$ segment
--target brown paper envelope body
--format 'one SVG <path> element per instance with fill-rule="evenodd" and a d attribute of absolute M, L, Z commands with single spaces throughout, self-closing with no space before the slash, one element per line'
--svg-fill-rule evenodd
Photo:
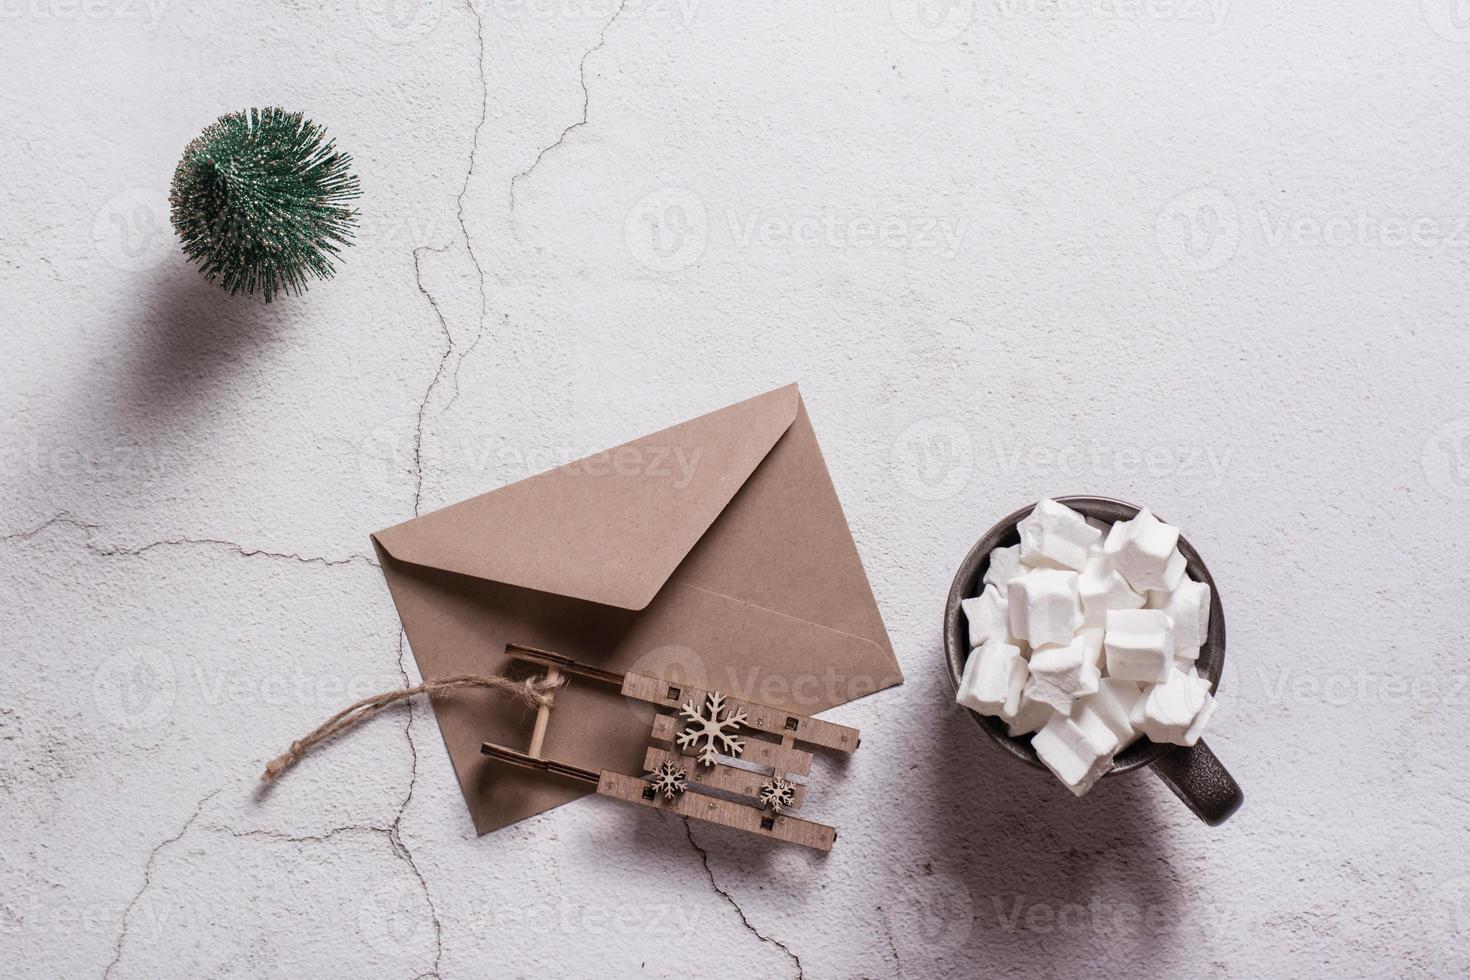
<path fill-rule="evenodd" d="M 634 670 L 811 715 L 903 680 L 799 392 L 788 386 L 373 534 L 383 571 L 423 677 L 507 671 L 506 644 L 513 642 L 552 650 L 612 671 Z M 434 702 L 436 717 L 478 832 L 485 833 L 591 793 L 587 785 L 499 764 L 478 751 L 485 740 L 524 750 L 534 713 L 487 692 L 472 692 Z M 542 754 L 587 769 L 640 773 L 654 712 L 650 706 L 625 700 L 613 688 L 574 678 L 557 696 Z"/>

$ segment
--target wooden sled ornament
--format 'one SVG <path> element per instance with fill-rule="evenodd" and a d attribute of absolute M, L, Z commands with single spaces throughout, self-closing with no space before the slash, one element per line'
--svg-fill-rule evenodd
<path fill-rule="evenodd" d="M 861 739 L 856 729 L 668 681 L 655 676 L 633 672 L 619 674 L 583 664 L 556 653 L 510 643 L 505 651 L 511 659 L 543 666 L 552 682 L 566 674 L 617 687 L 623 695 L 675 713 L 655 715 L 641 777 L 609 770 L 597 772 L 542 757 L 542 747 L 553 706 L 539 706 L 527 752 L 485 742 L 480 752 L 503 762 L 593 784 L 600 795 L 828 852 L 838 836 L 835 828 L 789 815 L 804 802 L 805 786 L 787 779 L 788 775 L 808 775 L 813 753 L 795 747 L 797 743 L 844 753 L 856 751 Z M 769 771 L 762 773 L 718 761 L 719 757 L 736 758 Z"/>

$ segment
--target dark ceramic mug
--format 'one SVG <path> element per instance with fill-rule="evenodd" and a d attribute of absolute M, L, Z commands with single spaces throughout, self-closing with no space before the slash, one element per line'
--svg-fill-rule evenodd
<path fill-rule="evenodd" d="M 1120 752 L 1107 776 L 1114 776 L 1148 766 L 1206 823 L 1214 827 L 1226 821 L 1243 803 L 1243 792 L 1202 739 L 1193 746 L 1162 745 L 1141 737 Z M 946 658 L 951 686 L 956 691 L 969 651 L 967 626 L 961 607 L 962 600 L 979 594 L 991 551 L 1019 543 L 1018 523 L 1032 512 L 1034 504 L 1015 511 L 988 531 L 965 557 L 954 580 L 946 605 L 944 628 Z M 1209 679 L 1218 694 L 1227 638 L 1219 592 L 1208 570 L 1194 548 L 1181 536 L 1177 545 L 1187 561 L 1187 575 L 1210 586 L 1211 600 L 1208 639 L 1202 646 L 1196 665 L 1201 675 Z M 1131 519 L 1141 510 L 1138 506 L 1093 495 L 1054 498 L 1088 517 L 1110 524 Z M 1011 738 L 1004 720 L 969 711 L 979 725 L 1012 756 L 1038 768 L 1044 768 L 1031 745 L 1030 737 Z"/>

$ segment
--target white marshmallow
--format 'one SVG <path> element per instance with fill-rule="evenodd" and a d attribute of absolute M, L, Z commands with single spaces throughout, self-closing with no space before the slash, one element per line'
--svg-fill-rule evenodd
<path fill-rule="evenodd" d="M 987 585 L 980 596 L 962 600 L 961 606 L 968 623 L 969 646 L 972 650 L 992 640 L 1009 641 L 1006 597 L 995 585 Z"/>
<path fill-rule="evenodd" d="M 1171 591 L 1149 591 L 1146 608 L 1160 610 L 1166 613 L 1172 621 L 1176 656 L 1192 661 L 1198 658 L 1199 648 L 1207 641 L 1211 599 L 1210 587 L 1204 583 L 1194 581 L 1186 577 Z"/>
<path fill-rule="evenodd" d="M 1105 557 L 1104 550 L 1105 539 L 1111 528 L 1112 524 L 1089 516 L 1086 520 L 1089 525 L 1099 530 L 1100 537 L 1088 549 L 1088 559 Z"/>
<path fill-rule="evenodd" d="M 1075 633 L 1074 642 L 1080 642 L 1083 647 L 1085 661 L 1101 671 L 1103 664 L 1103 645 L 1105 637 L 1105 632 L 1103 628 L 1084 628 Z"/>
<path fill-rule="evenodd" d="M 1073 717 L 1055 715 L 1033 738 L 1032 744 L 1040 760 L 1077 796 L 1083 795 L 1111 768 L 1118 741 L 1109 728 L 1093 712 L 1080 707 Z"/>
<path fill-rule="evenodd" d="M 1107 558 L 1099 556 L 1088 559 L 1079 577 L 1078 587 L 1084 613 L 1084 625 L 1091 627 L 1105 627 L 1107 612 L 1114 609 L 1134 609 L 1144 607 L 1145 599 L 1132 589 Z"/>
<path fill-rule="evenodd" d="M 1076 709 L 1085 708 L 1097 716 L 1112 732 L 1118 740 L 1120 748 L 1129 745 L 1139 737 L 1140 733 L 1134 729 L 1130 719 L 1135 706 L 1143 695 L 1139 685 L 1131 681 L 1111 677 L 1101 678 L 1098 691 L 1079 700 Z"/>
<path fill-rule="evenodd" d="M 1104 552 L 1135 591 L 1157 590 L 1172 591 L 1184 576 L 1186 561 L 1178 549 L 1179 529 L 1158 520 L 1146 507 L 1133 520 L 1115 523 L 1104 544 Z"/>
<path fill-rule="evenodd" d="M 1034 648 L 1049 644 L 1065 644 L 1070 642 L 1075 631 L 1082 624 L 1082 614 L 1078 591 L 1078 576 L 1076 572 L 1046 569 L 1033 569 L 1009 582 L 1007 603 L 1010 635 L 1028 643 Z"/>
<path fill-rule="evenodd" d="M 1044 703 L 1064 715 L 1071 714 L 1075 699 L 1097 692 L 1101 674 L 1098 665 L 1100 645 L 1094 631 L 1088 630 L 1078 635 L 1071 643 L 1061 646 L 1047 646 L 1034 651 L 1029 664 L 1030 673 L 1025 692 L 1030 699 Z"/>
<path fill-rule="evenodd" d="M 1027 677 L 1027 666 L 1018 647 L 1002 642 L 992 641 L 972 651 L 967 660 L 956 697 L 958 703 L 982 714 L 1014 718 L 1018 710 L 1022 693 Z"/>
<path fill-rule="evenodd" d="M 1018 737 L 1038 731 L 1055 715 L 1054 708 L 1044 702 L 1033 700 L 1023 690 L 1018 709 L 1013 719 L 1008 720 L 1008 733 L 1013 737 Z"/>
<path fill-rule="evenodd" d="M 1153 742 L 1162 743 L 1186 744 L 1185 740 L 1191 727 L 1201 713 L 1207 699 L 1213 700 L 1201 681 L 1173 669 L 1165 681 L 1154 685 L 1135 707 L 1129 721 Z"/>
<path fill-rule="evenodd" d="M 1191 662 L 1186 673 L 1189 676 L 1201 684 L 1206 691 L 1212 691 L 1213 687 L 1213 682 L 1199 673 L 1197 662 Z M 1183 666 L 1176 662 L 1176 669 Z"/>
<path fill-rule="evenodd" d="M 1184 735 L 1183 744 L 1192 746 L 1197 743 L 1205 727 L 1209 722 L 1216 710 L 1218 703 L 1211 694 L 1205 693 L 1205 702 Z"/>
<path fill-rule="evenodd" d="M 1172 631 L 1172 621 L 1160 610 L 1114 610 L 1107 613 L 1104 643 L 1109 676 L 1146 683 L 1167 681 L 1174 666 Z"/>
<path fill-rule="evenodd" d="M 1032 513 L 1018 523 L 1017 528 L 1021 538 L 1020 553 L 1022 561 L 1029 566 L 1080 570 L 1087 560 L 1089 548 L 1101 539 L 1101 531 L 1089 525 L 1081 514 L 1051 499 L 1044 499 L 1037 504 Z"/>
<path fill-rule="evenodd" d="M 983 584 L 996 586 L 1004 595 L 1008 582 L 1024 571 L 1021 565 L 1020 544 L 1011 546 L 993 549 L 990 554 L 986 571 L 983 578 Z"/>

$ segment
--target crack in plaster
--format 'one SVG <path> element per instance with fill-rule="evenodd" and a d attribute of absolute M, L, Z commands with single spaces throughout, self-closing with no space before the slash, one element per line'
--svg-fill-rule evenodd
<path fill-rule="evenodd" d="M 178 833 L 161 842 L 151 850 L 145 866 L 144 881 L 124 911 L 121 930 L 114 946 L 114 956 L 104 971 L 104 978 L 109 977 L 121 960 L 128 936 L 129 918 L 145 892 L 151 887 L 154 864 L 161 851 L 179 841 L 195 829 L 228 835 L 238 839 L 259 839 L 296 844 L 326 843 L 338 837 L 351 834 L 363 834 L 386 838 L 398 859 L 403 860 L 413 872 L 424 894 L 435 929 L 436 949 L 432 970 L 417 976 L 415 980 L 425 977 L 439 977 L 439 962 L 442 955 L 441 924 L 435 906 L 429 897 L 426 882 L 399 836 L 399 822 L 402 818 L 402 807 L 392 825 L 345 824 L 331 828 L 323 833 L 295 835 L 268 829 L 241 830 L 222 824 L 196 824 L 204 806 L 223 789 L 218 788 L 201 799 Z M 412 795 L 411 790 L 404 802 L 405 808 Z"/>
<path fill-rule="evenodd" d="M 798 980 L 804 980 L 804 971 L 800 957 L 789 948 L 785 943 L 774 937 L 763 934 L 752 925 L 742 908 L 729 892 L 717 883 L 711 868 L 707 851 L 696 842 L 689 819 L 684 816 L 683 821 L 688 841 L 702 860 L 705 872 L 714 891 L 725 899 L 735 910 L 745 928 L 763 942 L 779 947 L 796 965 Z"/>
<path fill-rule="evenodd" d="M 476 252 L 465 216 L 465 203 L 475 171 L 482 131 L 488 120 L 488 83 L 485 73 L 484 21 L 473 0 L 466 0 L 466 10 L 475 18 L 477 47 L 477 74 L 480 86 L 480 115 L 473 132 L 467 169 L 456 203 L 456 214 L 467 253 L 476 272 L 480 303 L 476 335 L 454 362 L 452 377 L 454 391 L 445 407 L 446 412 L 459 396 L 459 373 L 464 361 L 477 347 L 483 337 L 488 310 L 485 272 Z M 426 250 L 441 254 L 449 248 L 438 249 L 422 246 L 413 252 L 416 286 L 432 309 L 444 338 L 444 346 L 434 372 L 419 404 L 415 423 L 413 512 L 416 517 L 422 513 L 424 480 L 423 442 L 425 421 L 434 392 L 442 381 L 457 346 L 439 301 L 425 286 L 422 276 L 421 256 Z M 432 970 L 419 976 L 438 977 L 443 951 L 442 923 L 428 888 L 427 880 L 402 836 L 402 822 L 417 785 L 418 754 L 413 732 L 414 710 L 409 703 L 403 731 L 411 758 L 408 786 L 387 834 L 396 855 L 406 863 L 418 881 L 429 909 L 434 930 L 435 951 Z M 400 629 L 397 662 L 405 687 L 411 685 L 405 663 L 405 633 Z"/>
<path fill-rule="evenodd" d="M 425 977 L 440 977 L 440 962 L 442 955 L 442 923 L 428 890 L 427 882 L 414 860 L 408 847 L 402 842 L 400 825 L 416 780 L 416 764 L 417 756 L 415 751 L 413 772 L 408 792 L 396 815 L 393 823 L 386 826 L 359 824 L 348 824 L 334 827 L 322 834 L 294 835 L 268 829 L 239 830 L 223 825 L 201 825 L 201 829 L 228 834 L 240 839 L 257 838 L 289 843 L 325 843 L 339 836 L 350 834 L 367 834 L 386 838 L 396 858 L 404 862 L 413 873 L 423 894 L 433 923 L 436 945 L 432 970 L 416 975 L 415 980 Z M 411 750 L 414 744 L 410 736 L 409 743 Z"/>
<path fill-rule="evenodd" d="M 465 359 L 475 350 L 483 336 L 488 309 L 485 272 L 477 256 L 465 217 L 465 202 L 475 170 L 481 134 L 488 117 L 488 84 L 485 73 L 485 47 L 483 18 L 475 5 L 475 0 L 466 0 L 466 7 L 475 19 L 478 50 L 477 72 L 481 96 L 480 117 L 473 132 L 468 166 L 457 201 L 457 216 L 468 256 L 477 273 L 480 307 L 475 337 L 456 361 L 453 377 L 454 393 L 446 407 L 452 407 L 459 394 L 459 373 Z"/>
<path fill-rule="evenodd" d="M 181 538 L 155 541 L 136 548 L 125 548 L 113 546 L 96 546 L 88 544 L 89 549 L 100 555 L 111 557 L 136 557 L 161 547 L 208 546 L 227 549 L 242 557 L 263 557 L 289 560 L 304 564 L 314 564 L 326 566 L 339 566 L 360 562 L 378 568 L 376 561 L 366 555 L 355 553 L 341 559 L 334 559 L 318 556 L 304 556 L 294 553 L 285 553 L 244 546 L 227 540 L 208 538 Z"/>
<path fill-rule="evenodd" d="M 185 822 L 178 833 L 154 846 L 148 856 L 144 869 L 144 881 L 123 912 L 120 932 L 114 944 L 113 957 L 104 970 L 103 977 L 108 978 L 121 960 L 128 933 L 129 918 L 137 904 L 152 883 L 152 876 L 154 864 L 160 852 L 183 838 L 200 815 L 205 805 L 221 791 L 222 787 L 214 790 L 199 800 L 192 814 Z"/>
<path fill-rule="evenodd" d="M 33 528 L 0 536 L 0 541 L 7 542 L 28 540 L 37 536 L 54 526 L 61 525 L 77 528 L 90 532 L 100 529 L 100 525 L 93 524 L 76 519 L 66 512 L 61 512 Z"/>
<path fill-rule="evenodd" d="M 102 529 L 101 525 L 78 519 L 63 511 L 31 529 L 0 536 L 0 542 L 15 542 L 29 540 L 56 526 L 66 526 L 84 531 L 88 537 L 85 547 L 94 554 L 104 557 L 137 557 L 157 549 L 169 547 L 201 547 L 224 548 L 243 558 L 262 557 L 330 567 L 362 563 L 378 568 L 378 562 L 365 554 L 353 553 L 341 558 L 330 558 L 323 556 L 304 556 L 297 553 L 277 552 L 216 538 L 177 538 L 156 540 L 134 547 L 95 544 L 90 535 Z"/>
<path fill-rule="evenodd" d="M 456 202 L 456 215 L 467 254 L 476 272 L 479 297 L 479 312 L 475 336 L 455 360 L 452 374 L 453 392 L 443 410 L 451 408 L 459 396 L 459 373 L 464 361 L 478 346 L 484 334 L 488 308 L 485 271 L 477 255 L 465 216 L 465 203 L 476 167 L 481 134 L 488 118 L 488 83 L 485 73 L 485 47 L 483 18 L 472 0 L 466 0 L 465 7 L 476 22 L 477 56 L 477 73 L 480 89 L 480 115 L 472 135 L 468 164 Z M 426 251 L 444 255 L 451 246 L 440 248 L 421 246 L 413 250 L 416 287 L 430 305 L 444 338 L 444 347 L 417 410 L 414 441 L 414 471 L 415 477 L 414 516 L 421 514 L 424 475 L 422 451 L 425 419 L 434 393 L 443 379 L 449 362 L 456 352 L 457 345 L 438 300 L 427 288 L 422 277 L 421 255 Z"/>
<path fill-rule="evenodd" d="M 388 833 L 389 840 L 396 853 L 411 869 L 418 880 L 431 916 L 435 940 L 435 950 L 432 970 L 419 976 L 439 977 L 440 964 L 443 952 L 443 938 L 442 925 L 437 908 L 430 894 L 426 879 L 413 856 L 412 851 L 402 840 L 401 829 L 406 810 L 413 797 L 416 786 L 418 770 L 418 753 L 412 730 L 414 715 L 412 702 L 408 702 L 404 730 L 404 734 L 411 756 L 411 762 L 408 786 Z M 411 683 L 404 663 L 406 633 L 400 629 L 398 648 L 398 666 L 406 687 Z"/>
<path fill-rule="evenodd" d="M 587 125 L 589 116 L 590 96 L 586 79 L 586 66 L 589 58 L 604 46 L 609 30 L 623 12 L 627 0 L 620 0 L 617 8 L 601 29 L 597 42 L 583 54 L 579 64 L 579 81 L 583 96 L 582 118 L 565 127 L 554 142 L 542 148 L 529 166 L 513 175 L 510 182 L 510 210 L 514 216 L 516 204 L 516 188 L 518 181 L 529 177 L 548 153 L 562 146 L 572 132 Z"/>
<path fill-rule="evenodd" d="M 448 362 L 454 351 L 454 342 L 445 317 L 437 301 L 424 285 L 421 274 L 420 255 L 426 251 L 441 253 L 448 249 L 435 249 L 422 245 L 413 252 L 417 288 L 425 297 L 433 310 L 445 339 L 445 345 L 440 357 L 434 374 L 425 390 L 417 411 L 414 442 L 414 470 L 415 480 L 413 506 L 414 516 L 421 514 L 424 471 L 422 454 L 425 418 L 434 392 L 442 379 Z"/>
<path fill-rule="evenodd" d="M 375 836 L 388 834 L 392 828 L 369 825 L 352 824 L 335 827 L 322 834 L 308 835 L 292 835 L 268 829 L 238 830 L 227 825 L 213 824 L 201 824 L 200 830 L 223 833 L 240 839 L 259 838 L 288 843 L 321 843 L 329 841 L 338 836 L 353 833 L 370 834 Z"/>

